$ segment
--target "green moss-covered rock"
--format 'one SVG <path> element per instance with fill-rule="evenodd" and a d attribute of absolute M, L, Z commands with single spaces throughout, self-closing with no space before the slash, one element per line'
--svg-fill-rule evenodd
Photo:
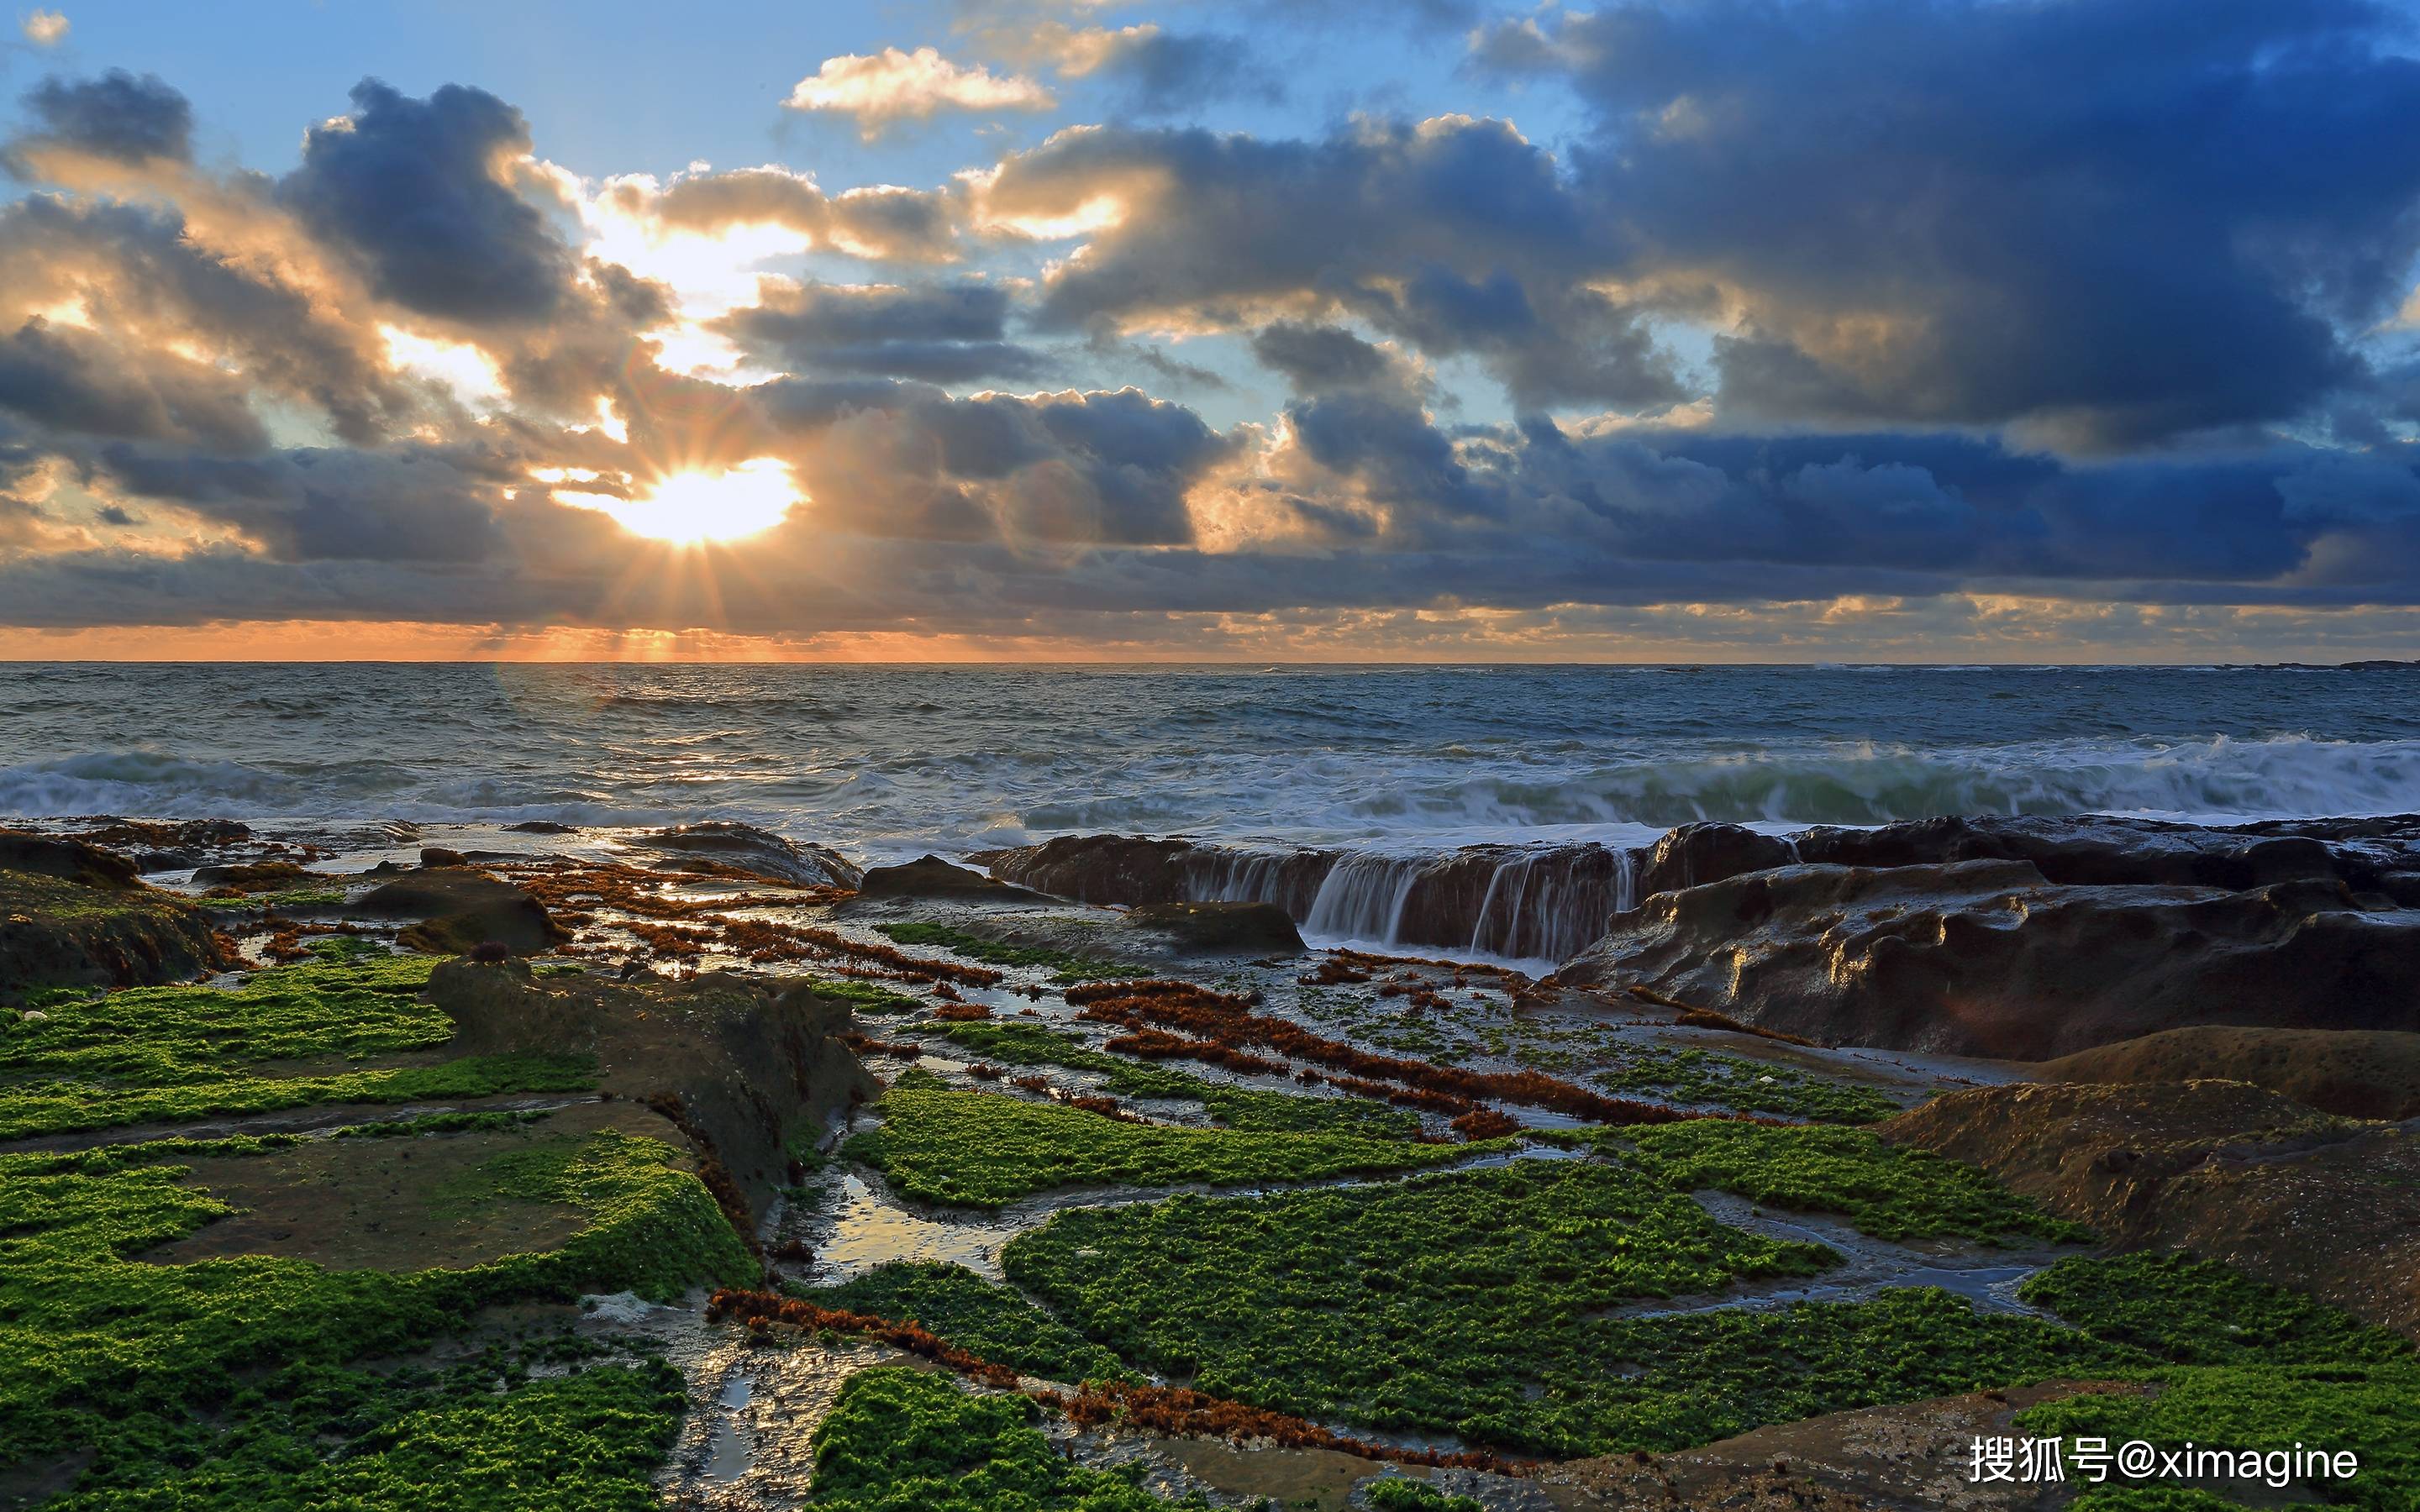
<path fill-rule="evenodd" d="M 0 1000 L 18 1001 L 33 992 L 52 987 L 123 987 L 181 980 L 236 964 L 233 949 L 206 915 L 174 895 L 141 885 L 127 863 L 87 845 L 0 831 Z"/>

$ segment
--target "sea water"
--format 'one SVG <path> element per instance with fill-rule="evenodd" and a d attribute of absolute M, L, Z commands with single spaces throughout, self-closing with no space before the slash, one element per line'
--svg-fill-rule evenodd
<path fill-rule="evenodd" d="M 872 860 L 1002 845 L 1076 832 L 1181 834 L 1234 843 L 1417 853 L 1473 843 L 1597 841 L 1634 845 L 1678 823 L 1713 818 L 1779 829 L 1958 813 L 2119 813 L 2215 821 L 2420 811 L 2420 668 L 1015 667 L 686 665 L 0 664 L 0 814 L 648 824 L 716 818 L 748 821 Z"/>

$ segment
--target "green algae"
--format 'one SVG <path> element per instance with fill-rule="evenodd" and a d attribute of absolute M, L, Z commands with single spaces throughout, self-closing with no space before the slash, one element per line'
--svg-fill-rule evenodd
<path fill-rule="evenodd" d="M 1152 976 L 1151 968 L 1093 957 L 1053 947 L 1014 945 L 993 940 L 952 926 L 918 921 L 877 925 L 876 930 L 898 945 L 940 948 L 990 965 L 1016 968 L 1042 968 L 1051 970 L 1059 982 L 1067 983 L 1110 979 Z"/>
<path fill-rule="evenodd" d="M 1815 1274 L 1837 1258 L 1826 1247 L 1773 1241 L 1721 1226 L 1694 1202 L 1632 1173 L 1595 1162 L 1536 1160 L 1394 1183 L 1243 1198 L 1176 1197 L 1161 1203 L 1065 1211 L 1008 1244 L 1001 1258 L 1009 1279 L 1088 1336 L 1140 1367 L 1194 1380 L 1201 1390 L 1301 1415 L 1442 1432 L 1523 1447 L 1583 1453 L 1612 1443 L 1613 1428 L 1600 1423 L 1602 1384 L 1621 1374 L 1625 1356 L 1602 1350 L 1606 1330 L 1590 1317 L 1626 1300 L 1716 1290 L 1742 1278 Z"/>
<path fill-rule="evenodd" d="M 347 894 L 340 888 L 299 887 L 276 891 L 228 897 L 203 897 L 192 900 L 197 906 L 215 912 L 227 913 L 270 908 L 324 908 L 344 904 Z"/>
<path fill-rule="evenodd" d="M 2051 1216 L 1975 1167 L 1925 1151 L 1889 1146 L 1863 1129 L 1813 1126 L 1779 1127 L 1720 1119 L 1700 1119 L 1666 1125 L 1590 1132 L 1567 1137 L 1610 1151 L 1676 1191 L 1716 1190 L 1789 1211 L 1837 1213 L 1869 1237 L 1889 1241 L 1927 1238 L 1961 1238 L 1997 1243 L 2012 1236 L 2053 1242 L 2085 1242 L 2093 1236 L 2084 1227 Z"/>
<path fill-rule="evenodd" d="M 320 1485 L 318 1456 L 281 1455 L 266 1465 L 244 1461 L 248 1444 L 296 1414 L 308 1419 L 365 1358 L 411 1354 L 461 1330 L 479 1307 L 520 1300 L 568 1300 L 584 1290 L 628 1290 L 667 1301 L 697 1283 L 749 1284 L 757 1269 L 701 1183 L 673 1165 L 674 1150 L 658 1141 L 606 1131 L 536 1145 L 481 1175 L 491 1192 L 572 1204 L 586 1215 L 583 1228 L 561 1248 L 456 1271 L 340 1272 L 295 1258 L 247 1255 L 180 1265 L 149 1265 L 132 1257 L 232 1211 L 220 1199 L 180 1184 L 184 1159 L 262 1153 L 292 1140 L 165 1141 L 63 1155 L 0 1155 L 0 1468 L 83 1449 L 96 1456 L 87 1481 L 112 1491 L 89 1506 L 188 1505 L 172 1490 L 142 1491 L 208 1459 L 228 1458 L 281 1486 Z M 498 1434 L 520 1443 L 529 1426 L 503 1408 L 501 1418 L 452 1418 L 397 1437 L 385 1447 L 442 1480 L 443 1465 L 425 1452 L 446 1433 Z M 322 1504 L 290 1493 L 283 1502 L 206 1480 L 192 1505 Z M 660 1410 L 641 1438 L 659 1456 Z M 567 1492 L 565 1499 L 500 1504 L 588 1505 Z"/>
<path fill-rule="evenodd" d="M 973 1393 L 944 1375 L 905 1367 L 884 1366 L 859 1371 L 845 1383 L 832 1411 L 814 1435 L 815 1464 L 812 1506 L 832 1512 L 1162 1512 L 1172 1505 L 1202 1505 L 1197 1500 L 1176 1504 L 1151 1494 L 1120 1474 L 1079 1466 L 1062 1457 L 1036 1425 L 1040 1409 L 1023 1396 Z"/>
<path fill-rule="evenodd" d="M 1130 1124 L 1086 1112 L 992 1093 L 945 1090 L 903 1080 L 882 1098 L 883 1126 L 853 1136 L 840 1152 L 878 1171 L 904 1196 L 938 1204 L 997 1207 L 1038 1192 L 1087 1184 L 1225 1185 L 1314 1180 L 1345 1174 L 1393 1171 L 1510 1149 L 1510 1140 L 1474 1145 L 1431 1145 L 1382 1138 L 1346 1130 L 1282 1131 L 1207 1130 Z"/>
<path fill-rule="evenodd" d="M 431 1066 L 362 1071 L 325 1076 L 268 1077 L 233 1075 L 174 1086 L 123 1088 L 70 1083 L 39 1083 L 11 1088 L 0 1107 L 0 1138 L 279 1111 L 327 1103 L 390 1103 L 492 1096 L 511 1092 L 568 1092 L 589 1090 L 596 1087 L 596 1063 L 593 1056 L 513 1053 L 458 1059 Z"/>
<path fill-rule="evenodd" d="M 451 1039 L 455 1026 L 442 1011 L 419 996 L 433 964 L 426 958 L 380 955 L 319 961 L 264 970 L 234 991 L 194 986 L 133 988 L 96 996 L 46 994 L 41 1021 L 18 1021 L 0 1028 L 1 1139 L 171 1120 L 262 1113 L 328 1103 L 389 1102 L 586 1089 L 596 1085 L 592 1057 L 523 1053 L 464 1058 L 434 1065 L 372 1068 L 303 1075 L 268 1075 L 264 1064 L 360 1059 L 426 1049 Z"/>
<path fill-rule="evenodd" d="M 1480 1502 L 1468 1497 L 1450 1494 L 1423 1481 L 1398 1475 L 1390 1475 L 1369 1484 L 1362 1493 L 1366 1504 L 1376 1512 L 1486 1512 Z"/>
<path fill-rule="evenodd" d="M 1872 1088 L 1835 1081 L 1790 1069 L 1694 1048 L 1672 1049 L 1624 1047 L 1620 1066 L 1592 1072 L 1588 1079 L 1609 1091 L 1621 1094 L 1651 1093 L 1673 1102 L 1804 1119 L 1822 1123 L 1864 1124 L 1888 1118 L 1902 1110 L 1898 1104 Z"/>
<path fill-rule="evenodd" d="M 2344 1449 L 2359 1455 L 2361 1473 L 2351 1480 L 2330 1482 L 2332 1503 L 2387 1511 L 2413 1506 L 2420 1481 L 2420 1366 L 2410 1341 L 2310 1297 L 2251 1278 L 2222 1264 L 2178 1255 L 2141 1254 L 2110 1259 L 2064 1261 L 2029 1281 L 2023 1295 L 2095 1335 L 2175 1363 L 2173 1367 L 2131 1374 L 2158 1387 L 2156 1394 L 2091 1394 L 2037 1406 L 2017 1418 L 2020 1431 L 2044 1437 L 2096 1436 L 2114 1445 L 2137 1438 L 2170 1450 L 2190 1443 L 2236 1450 Z M 2075 1504 L 2097 1511 L 2197 1504 L 2176 1497 L 2205 1494 L 2113 1484 L 2091 1489 Z M 2223 1507 L 2238 1504 L 2211 1498 L 2200 1504 Z"/>
<path fill-rule="evenodd" d="M 1114 1354 L 1090 1342 L 1007 1288 L 986 1280 L 961 1266 L 934 1262 L 892 1262 L 832 1288 L 791 1287 L 792 1293 L 823 1306 L 917 1323 L 950 1345 L 1039 1378 L 1064 1382 L 1133 1379 L 1133 1374 Z"/>
<path fill-rule="evenodd" d="M 1820 1273 L 1838 1258 L 1824 1246 L 1775 1242 L 1722 1225 L 1650 1166 L 1583 1162 L 1520 1162 L 1501 1169 L 1440 1174 L 1388 1185 L 1238 1199 L 1181 1196 L 1162 1203 L 1063 1212 L 1005 1247 L 1008 1278 L 1078 1330 L 1140 1367 L 1191 1379 L 1201 1389 L 1280 1411 L 1556 1456 L 1686 1447 L 1763 1426 L 1854 1408 L 2057 1378 L 2142 1374 L 2165 1363 L 2147 1341 L 2127 1337 L 2104 1305 L 2071 1328 L 2028 1316 L 1985 1313 L 1938 1288 L 1888 1289 L 1869 1301 L 1652 1313 L 1622 1309 L 1641 1300 L 1721 1292 L 1738 1282 Z M 2069 1269 L 2061 1296 L 2118 1295 L 2148 1278 L 2124 1270 L 2087 1284 L 2088 1271 Z"/>
<path fill-rule="evenodd" d="M 806 979 L 819 995 L 846 1000 L 856 1012 L 886 1015 L 923 1011 L 930 1006 L 917 996 L 859 979 L 829 976 L 814 976 Z"/>
<path fill-rule="evenodd" d="M 418 998 L 433 964 L 425 958 L 385 956 L 368 960 L 309 963 L 263 970 L 234 991 L 187 985 L 132 988 L 76 1001 L 54 996 L 46 1002 L 47 1023 L 8 1025 L 0 1035 L 0 1074 L 29 1074 L 157 1087 L 208 1078 L 226 1067 L 275 1060 L 361 1057 L 438 1045 L 453 1036 L 453 1025 L 441 1010 Z"/>
<path fill-rule="evenodd" d="M 2420 1499 L 2420 1366 L 2407 1361 L 2393 1364 L 2310 1365 L 2251 1364 L 2160 1371 L 2151 1376 L 2157 1394 L 2088 1394 L 2038 1406 L 2017 1418 L 2019 1431 L 2040 1437 L 2101 1437 L 2113 1447 L 2136 1439 L 2172 1451 L 2189 1443 L 2242 1451 L 2310 1449 L 2350 1451 L 2358 1457 L 2359 1473 L 2350 1480 L 2327 1480 L 2327 1503 L 2387 1512 L 2408 1512 Z M 2091 1512 L 2129 1512 L 2150 1507 L 2235 1507 L 2238 1502 L 2164 1489 L 2108 1486 L 2089 1489 L 2074 1505 Z M 2173 1499 L 2181 1494 L 2204 1496 L 2200 1503 Z"/>
<path fill-rule="evenodd" d="M 170 1453 L 142 1458 L 114 1456 L 94 1468 L 75 1491 L 45 1504 L 56 1512 L 250 1512 L 261 1508 L 355 1508 L 399 1512 L 637 1512 L 661 1504 L 652 1475 L 673 1444 L 686 1406 L 678 1372 L 657 1359 L 631 1365 L 596 1364 L 568 1374 L 533 1380 L 524 1365 L 491 1357 L 442 1371 L 373 1372 L 341 1367 L 291 1367 L 277 1372 L 245 1400 L 241 1416 L 214 1433 L 173 1439 Z"/>

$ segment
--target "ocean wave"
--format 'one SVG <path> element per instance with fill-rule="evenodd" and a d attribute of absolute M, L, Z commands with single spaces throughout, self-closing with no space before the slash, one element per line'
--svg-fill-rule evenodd
<path fill-rule="evenodd" d="M 501 823 L 540 818 L 582 825 L 613 826 L 663 823 L 678 814 L 666 807 L 616 801 L 610 794 L 541 788 L 523 792 L 497 779 L 476 777 L 430 781 L 389 764 L 345 762 L 280 771 L 231 761 L 198 759 L 142 750 L 94 752 L 0 768 L 0 813 L 39 819 L 106 814 L 155 818 L 310 819 L 406 819 L 423 822 Z"/>
<path fill-rule="evenodd" d="M 1782 832 L 1820 824 L 1871 825 L 1947 813 L 2122 813 L 2222 821 L 2420 811 L 2420 671 L 2280 678 L 2260 671 L 1929 669 L 1922 679 L 1799 669 L 1287 669 L 1276 679 L 1248 670 L 492 669 L 412 664 L 389 667 L 0 668 L 0 814 L 506 823 L 534 818 L 595 826 L 734 818 L 869 856 L 952 852 L 1085 830 L 1187 835 L 1206 841 L 1410 854 L 1472 843 L 1642 842 L 1676 824 L 1716 819 Z"/>
<path fill-rule="evenodd" d="M 1788 825 L 1868 825 L 1948 814 L 2044 815 L 2106 813 L 2219 822 L 2397 813 L 2420 810 L 2420 741 L 2353 743 L 2291 736 L 2242 741 L 2223 736 L 2197 742 L 2125 744 L 2074 743 L 2010 749 L 1925 751 L 1893 748 L 1741 753 L 1602 765 L 1544 781 L 1525 775 L 1484 775 L 1357 800 L 1356 810 L 1389 827 L 1419 819 L 1449 825 L 1505 829 L 1552 825 L 1643 825 L 1665 827 L 1703 820 Z"/>

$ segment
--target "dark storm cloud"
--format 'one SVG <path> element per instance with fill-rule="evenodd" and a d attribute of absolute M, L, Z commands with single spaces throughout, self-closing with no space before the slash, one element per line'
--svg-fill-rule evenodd
<path fill-rule="evenodd" d="M 1419 126 L 1371 123 L 1324 142 L 1273 141 L 1202 131 L 1106 128 L 1069 131 L 1007 162 L 989 191 L 993 207 L 1007 213 L 1071 214 L 1103 192 L 1132 202 L 1126 219 L 1050 276 L 1038 314 L 1046 326 L 1174 312 L 1239 324 L 1260 310 L 1347 311 L 1436 355 L 1471 355 L 1496 373 L 1522 409 L 1579 400 L 1637 408 L 1683 398 L 1668 359 L 1636 323 L 1639 312 L 1579 284 L 1616 260 L 1618 229 L 1604 208 L 1569 191 L 1550 156 L 1502 122 L 1444 117 Z"/>
<path fill-rule="evenodd" d="M 1234 455 L 1237 442 L 1211 429 L 1191 409 L 1133 391 L 953 397 L 921 385 L 832 390 L 772 384 L 761 402 L 807 441 L 796 463 L 820 524 L 882 537 L 970 541 L 1001 540 L 1067 545 L 1165 546 L 1193 538 L 1187 496 L 1210 468 Z"/>
<path fill-rule="evenodd" d="M 419 313 L 473 324 L 535 322 L 548 317 L 562 301 L 576 261 L 539 210 L 516 193 L 504 170 L 531 146 L 528 127 L 518 110 L 482 90 L 448 84 L 425 100 L 414 100 L 376 80 L 365 80 L 352 90 L 353 115 L 312 129 L 304 138 L 302 163 L 278 187 L 278 198 L 320 237 L 355 254 L 380 294 Z"/>
<path fill-rule="evenodd" d="M 2420 587 L 2420 491 L 2410 458 L 2349 458 L 2335 451 L 2282 445 L 2242 455 L 2075 464 L 1960 435 L 1730 436 L 1675 432 L 1571 436 L 1545 422 L 1446 435 L 1401 405 L 1347 397 L 1295 405 L 1288 412 L 1306 455 L 1392 511 L 1387 541 L 1485 555 L 1729 563 L 1933 575 L 1935 591 L 1995 580 L 2077 585 L 2139 579 L 2273 586 L 2288 598 L 2302 586 L 2319 595 L 2363 581 L 2399 600 Z M 2322 558 L 2328 583 L 2305 579 Z"/>
<path fill-rule="evenodd" d="M 71 81 L 49 77 L 25 96 L 25 103 L 40 129 L 19 139 L 11 147 L 54 147 L 84 151 L 132 164 L 160 158 L 182 162 L 191 159 L 194 116 L 185 97 L 154 74 L 137 75 L 113 69 L 96 79 Z"/>
<path fill-rule="evenodd" d="M 1312 393 L 1376 384 L 1393 369 L 1386 353 L 1346 330 L 1295 321 L 1279 321 L 1262 329 L 1252 337 L 1252 352 L 1262 363 L 1282 373 L 1296 389 Z"/>
<path fill-rule="evenodd" d="M 2349 338 L 2392 309 L 2420 245 L 2420 74 L 2400 13 L 2356 0 L 2050 0 L 2029 4 L 1874 0 L 1801 7 L 1726 0 L 1680 7 L 1632 3 L 1499 25 L 1479 44 L 1482 64 L 1564 75 L 1599 112 L 1599 133 L 1575 155 L 1575 188 L 1622 219 L 1624 273 L 1713 280 L 1742 292 L 1749 320 L 1717 346 L 1727 409 L 1781 419 L 1906 424 L 2030 423 L 2078 444 L 2108 448 L 2197 429 L 2291 418 L 2365 374 Z"/>
<path fill-rule="evenodd" d="M 222 370 L 171 354 L 124 350 L 92 333 L 72 327 L 55 328 L 38 316 L 0 339 L 0 407 L 51 430 L 94 437 L 185 442 L 222 452 L 248 452 L 267 446 L 266 432 L 246 403 L 248 385 Z"/>
<path fill-rule="evenodd" d="M 288 563 L 354 561 L 421 563 L 473 563 L 493 556 L 501 540 L 495 517 L 502 492 L 479 469 L 434 449 L 414 447 L 387 452 L 301 448 L 255 459 L 228 460 L 121 443 L 103 447 L 90 457 L 90 469 L 132 497 L 171 502 L 240 530 L 271 561 Z"/>
<path fill-rule="evenodd" d="M 1606 254 L 1597 218 L 1565 193 L 1549 158 L 1500 121 L 1443 121 L 1422 128 L 1374 122 L 1351 134 L 1315 142 L 1263 139 L 1198 130 L 1082 129 L 1061 133 L 1038 148 L 1008 158 L 989 192 L 993 206 L 1009 213 L 1072 214 L 1103 192 L 1127 196 L 1133 206 L 1121 225 L 1092 239 L 1085 257 L 1056 270 L 1044 295 L 1042 319 L 1072 327 L 1099 315 L 1220 308 L 1306 294 L 1332 298 L 1433 265 L 1483 277 L 1494 273 L 1581 276 Z"/>
<path fill-rule="evenodd" d="M 746 350 L 793 372 L 886 375 L 946 383 L 986 378 L 1026 378 L 1043 370 L 1039 355 L 1002 338 L 1011 298 L 1006 288 L 975 281 L 911 287 L 767 284 L 761 302 L 713 322 L 713 326 Z"/>

